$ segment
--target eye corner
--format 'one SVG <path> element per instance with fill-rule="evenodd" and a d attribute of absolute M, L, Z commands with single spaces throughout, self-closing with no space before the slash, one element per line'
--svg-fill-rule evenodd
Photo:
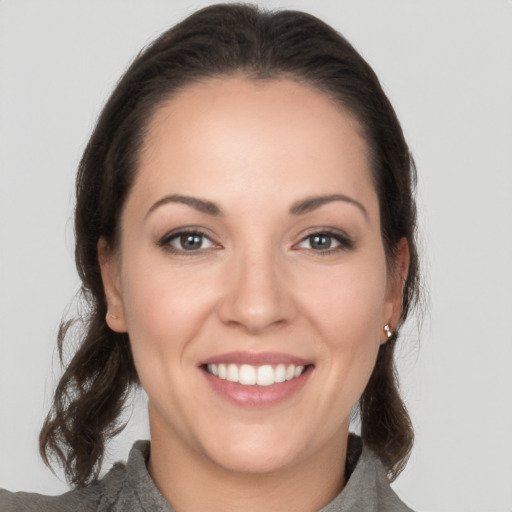
<path fill-rule="evenodd" d="M 304 250 L 317 255 L 327 255 L 342 252 L 347 250 L 351 250 L 355 248 L 355 244 L 352 238 L 346 233 L 337 229 L 335 230 L 331 228 L 321 228 L 310 231 L 301 237 L 299 241 L 293 244 L 292 250 Z M 309 243 L 309 247 L 303 246 Z M 316 237 L 317 240 L 313 242 Z"/>
<path fill-rule="evenodd" d="M 201 229 L 193 227 L 181 228 L 175 229 L 163 235 L 156 241 L 156 245 L 163 250 L 172 254 L 180 256 L 190 256 L 201 255 L 208 251 L 221 249 L 222 247 L 212 236 L 206 233 Z M 189 243 L 188 247 L 184 245 Z M 206 242 L 206 247 L 204 246 Z"/>

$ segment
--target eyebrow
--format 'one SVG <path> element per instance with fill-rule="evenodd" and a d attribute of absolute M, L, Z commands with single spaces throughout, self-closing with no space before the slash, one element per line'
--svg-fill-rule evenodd
<path fill-rule="evenodd" d="M 326 204 L 336 201 L 346 202 L 355 206 L 363 213 L 364 217 L 368 220 L 368 213 L 365 207 L 358 201 L 342 194 L 330 194 L 332 195 L 313 196 L 293 203 L 289 211 L 290 215 L 303 215 L 319 208 Z M 193 208 L 202 213 L 215 216 L 219 216 L 223 215 L 221 208 L 214 202 L 194 197 L 174 194 L 165 196 L 154 203 L 147 212 L 146 217 L 159 207 L 171 203 L 184 204 Z"/>
<path fill-rule="evenodd" d="M 210 201 L 193 197 L 176 194 L 165 196 L 153 204 L 147 212 L 146 217 L 159 207 L 171 203 L 185 204 L 203 213 L 216 216 L 219 216 L 223 214 L 220 208 L 214 203 Z"/>
<path fill-rule="evenodd" d="M 368 212 L 361 202 L 342 194 L 333 194 L 331 195 L 314 196 L 295 202 L 290 209 L 290 214 L 295 215 L 302 215 L 315 210 L 326 204 L 336 201 L 346 202 L 355 206 L 361 211 L 366 219 L 367 220 L 369 219 Z"/>

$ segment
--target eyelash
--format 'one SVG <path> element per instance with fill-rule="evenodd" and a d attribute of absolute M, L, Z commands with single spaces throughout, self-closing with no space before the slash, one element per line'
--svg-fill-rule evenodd
<path fill-rule="evenodd" d="M 201 238 L 201 242 L 207 240 L 211 243 L 213 248 L 221 247 L 213 241 L 210 237 L 201 231 L 196 229 L 189 229 L 170 232 L 165 235 L 158 241 L 157 245 L 167 251 L 173 254 L 187 256 L 193 256 L 206 250 L 210 249 L 210 247 L 205 248 L 201 247 L 197 249 L 191 249 L 177 248 L 172 245 L 172 242 L 183 237 L 197 237 Z M 326 229 L 312 232 L 303 238 L 298 243 L 293 246 L 294 250 L 307 240 L 311 240 L 315 237 L 323 237 L 332 239 L 340 245 L 321 250 L 316 250 L 312 248 L 304 248 L 307 250 L 318 255 L 328 255 L 346 250 L 350 250 L 354 248 L 354 242 L 346 233 Z"/>
<path fill-rule="evenodd" d="M 200 237 L 202 241 L 207 240 L 214 246 L 218 246 L 210 237 L 201 231 L 196 229 L 188 229 L 184 230 L 179 230 L 168 233 L 159 240 L 158 245 L 167 251 L 173 254 L 188 256 L 193 256 L 210 248 L 202 248 L 189 250 L 181 248 L 182 249 L 177 248 L 172 245 L 172 242 L 183 237 Z"/>
<path fill-rule="evenodd" d="M 312 248 L 305 248 L 309 251 L 321 256 L 326 256 L 347 250 L 354 249 L 354 241 L 345 233 L 343 232 L 326 229 L 324 230 L 318 230 L 310 233 L 302 239 L 299 243 L 294 245 L 295 247 L 310 239 L 310 241 L 315 237 L 323 237 L 332 239 L 340 245 L 322 250 L 316 250 Z"/>

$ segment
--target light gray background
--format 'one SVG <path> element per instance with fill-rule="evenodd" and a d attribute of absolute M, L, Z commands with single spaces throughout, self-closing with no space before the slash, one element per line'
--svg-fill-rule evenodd
<path fill-rule="evenodd" d="M 415 326 L 404 339 L 401 362 L 402 384 L 418 437 L 409 466 L 394 487 L 411 507 L 427 511 L 512 511 L 512 12 L 511 0 L 341 0 L 268 1 L 261 5 L 304 9 L 331 23 L 357 47 L 374 68 L 396 108 L 419 168 L 419 198 L 425 270 L 429 283 L 431 304 L 418 347 Z M 57 494 L 67 488 L 44 467 L 37 457 L 37 435 L 60 369 L 55 363 L 55 337 L 60 317 L 78 287 L 73 264 L 72 209 L 73 180 L 76 166 L 100 109 L 117 79 L 138 50 L 163 30 L 206 2 L 183 0 L 93 0 L 87 2 L 59 0 L 0 0 L 0 487 Z M 110 448 L 109 461 L 125 458 L 133 439 L 147 436 L 143 410 L 137 409 L 126 433 Z"/>

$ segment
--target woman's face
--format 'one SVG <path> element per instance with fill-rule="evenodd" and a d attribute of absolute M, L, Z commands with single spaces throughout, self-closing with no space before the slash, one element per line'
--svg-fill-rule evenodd
<path fill-rule="evenodd" d="M 140 381 L 148 396 L 152 442 L 165 439 L 189 454 L 234 471 L 266 472 L 303 462 L 326 450 L 338 451 L 346 440 L 350 411 L 362 393 L 372 371 L 380 343 L 387 339 L 382 326 L 396 323 L 400 307 L 400 287 L 389 280 L 381 235 L 378 200 L 371 178 L 365 143 L 357 122 L 315 89 L 286 80 L 252 82 L 240 76 L 192 84 L 161 107 L 153 117 L 140 159 L 135 182 L 122 212 L 120 245 L 112 256 L 100 242 L 100 258 L 110 314 L 107 322 L 116 331 L 128 331 Z"/>

